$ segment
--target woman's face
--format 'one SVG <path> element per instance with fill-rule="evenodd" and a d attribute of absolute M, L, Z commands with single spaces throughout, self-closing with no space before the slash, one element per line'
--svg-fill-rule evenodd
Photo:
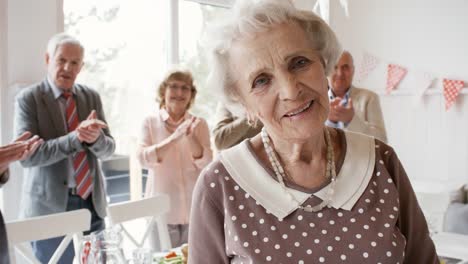
<path fill-rule="evenodd" d="M 165 94 L 164 93 L 165 99 L 166 109 L 171 112 L 178 113 L 182 113 L 186 111 L 191 99 L 192 89 L 190 85 L 183 81 L 177 80 L 169 80 L 166 87 Z"/>
<path fill-rule="evenodd" d="M 313 135 L 321 132 L 328 114 L 329 104 L 327 94 L 327 80 L 319 53 L 312 48 L 311 43 L 308 39 L 304 30 L 297 23 L 286 23 L 274 26 L 271 30 L 257 34 L 255 38 L 242 38 L 234 42 L 232 48 L 229 52 L 230 62 L 230 71 L 235 81 L 235 86 L 241 97 L 241 101 L 249 114 L 258 117 L 271 135 L 292 142 L 300 142 L 308 139 Z"/>

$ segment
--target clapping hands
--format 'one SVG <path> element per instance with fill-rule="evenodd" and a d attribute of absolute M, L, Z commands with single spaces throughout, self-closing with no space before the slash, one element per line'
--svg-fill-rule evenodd
<path fill-rule="evenodd" d="M 0 173 L 3 173 L 8 167 L 10 163 L 15 161 L 22 160 L 27 158 L 34 153 L 39 146 L 43 143 L 43 140 L 36 135 L 32 136 L 32 133 L 28 132 L 25 132 L 13 142 L 4 146 L 0 146 Z"/>
<path fill-rule="evenodd" d="M 178 126 L 171 136 L 175 140 L 181 139 L 183 136 L 187 136 L 189 137 L 193 136 L 194 133 L 193 132 L 194 130 L 200 122 L 200 119 L 195 117 L 191 117 L 193 118 L 188 119 Z"/>
<path fill-rule="evenodd" d="M 95 110 L 93 110 L 87 118 L 86 120 L 82 121 L 76 129 L 77 135 L 80 142 L 84 142 L 90 144 L 94 143 L 100 135 L 101 133 L 101 129 L 107 127 L 106 123 L 98 119 L 97 118 L 97 114 Z"/>
<path fill-rule="evenodd" d="M 352 100 L 350 97 L 347 104 L 345 107 L 342 103 L 342 98 L 338 97 L 337 97 L 330 101 L 330 107 L 328 119 L 329 120 L 333 122 L 339 122 L 350 123 L 354 116 L 354 109 L 353 105 Z"/>

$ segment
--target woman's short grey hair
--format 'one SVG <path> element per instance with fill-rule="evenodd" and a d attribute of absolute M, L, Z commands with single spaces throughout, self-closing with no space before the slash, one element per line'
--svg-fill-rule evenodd
<path fill-rule="evenodd" d="M 257 33 L 266 31 L 278 24 L 292 22 L 297 22 L 309 36 L 313 48 L 318 51 L 323 61 L 326 76 L 330 73 L 334 67 L 341 53 L 341 46 L 334 33 L 330 27 L 317 15 L 312 12 L 297 9 L 289 0 L 237 0 L 234 6 L 230 17 L 226 18 L 213 27 L 208 29 L 205 40 L 210 60 L 211 69 L 208 79 L 208 86 L 215 92 L 230 111 L 237 116 L 244 116 L 244 111 L 241 105 L 240 97 L 236 90 L 235 81 L 230 75 L 228 59 L 229 60 L 228 52 L 233 42 L 237 39 L 245 37 L 254 37 Z"/>
<path fill-rule="evenodd" d="M 65 44 L 71 44 L 79 46 L 82 52 L 83 55 L 84 53 L 84 48 L 80 41 L 74 37 L 65 33 L 58 33 L 50 38 L 47 45 L 47 52 L 51 58 L 53 58 L 58 47 Z"/>

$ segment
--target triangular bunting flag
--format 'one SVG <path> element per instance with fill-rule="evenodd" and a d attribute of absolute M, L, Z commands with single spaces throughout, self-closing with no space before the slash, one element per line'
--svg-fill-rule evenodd
<path fill-rule="evenodd" d="M 418 72 L 414 74 L 415 80 L 415 102 L 419 101 L 423 96 L 427 89 L 431 86 L 435 79 L 435 77 L 431 74 L 426 72 L 422 73 Z"/>
<path fill-rule="evenodd" d="M 448 111 L 454 103 L 460 91 L 464 86 L 464 82 L 460 80 L 443 79 L 444 96 L 445 100 L 445 107 L 446 111 Z"/>
<path fill-rule="evenodd" d="M 391 94 L 389 93 L 396 88 L 396 87 L 401 81 L 405 76 L 407 72 L 407 70 L 401 66 L 394 64 L 388 64 L 387 73 L 387 83 L 386 88 L 387 94 Z"/>
<path fill-rule="evenodd" d="M 369 74 L 371 72 L 375 69 L 380 62 L 378 58 L 366 52 L 363 55 L 361 66 L 358 71 L 356 80 L 358 81 L 356 82 L 361 82 L 365 80 Z"/>
<path fill-rule="evenodd" d="M 329 23 L 330 5 L 330 1 L 328 0 L 318 0 L 315 5 L 313 9 L 314 12 L 318 14 L 320 14 L 320 16 L 327 24 Z"/>

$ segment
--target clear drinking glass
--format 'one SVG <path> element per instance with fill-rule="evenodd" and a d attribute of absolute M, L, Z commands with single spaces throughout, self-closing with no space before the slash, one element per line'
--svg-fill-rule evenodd
<path fill-rule="evenodd" d="M 134 250 L 133 250 L 132 254 L 133 260 L 133 264 L 151 264 L 152 262 L 152 254 L 151 249 L 147 248 L 138 248 Z"/>
<path fill-rule="evenodd" d="M 126 262 L 124 255 L 121 248 L 122 237 L 119 230 L 114 228 L 106 229 L 98 233 L 94 236 L 94 240 L 92 244 L 92 250 L 94 254 L 93 259 L 94 263 L 105 264 L 125 264 Z"/>
<path fill-rule="evenodd" d="M 94 234 L 89 234 L 91 235 L 84 236 L 82 237 L 81 242 L 80 251 L 78 255 L 79 260 L 78 258 L 80 264 L 88 264 L 93 263 L 95 262 L 93 258 L 93 246 L 92 244 L 94 239 Z"/>

